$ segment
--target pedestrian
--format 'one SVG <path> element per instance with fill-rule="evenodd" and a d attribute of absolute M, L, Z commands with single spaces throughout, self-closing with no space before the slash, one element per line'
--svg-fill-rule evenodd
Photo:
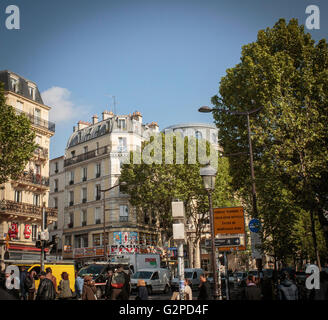
<path fill-rule="evenodd" d="M 243 299 L 246 300 L 261 300 L 262 297 L 260 288 L 256 285 L 256 281 L 254 276 L 250 275 L 249 275 L 246 282 L 246 286 L 244 289 Z"/>
<path fill-rule="evenodd" d="M 20 281 L 18 277 L 14 275 L 14 271 L 12 269 L 11 273 L 6 273 L 5 275 L 6 279 L 5 284 L 6 290 L 9 294 L 13 295 L 16 299 L 19 299 Z"/>
<path fill-rule="evenodd" d="M 205 274 L 201 274 L 200 277 L 200 282 L 199 291 L 198 300 L 209 300 L 211 299 L 210 286 L 206 278 Z"/>
<path fill-rule="evenodd" d="M 121 271 L 125 279 L 124 282 L 120 296 L 120 300 L 129 300 L 131 287 L 130 286 L 130 274 L 127 274 L 124 270 L 123 266 L 121 266 L 120 273 Z"/>
<path fill-rule="evenodd" d="M 27 300 L 27 293 L 28 293 L 25 288 L 25 280 L 27 276 L 27 272 L 25 267 L 23 266 L 22 265 L 20 272 L 20 285 L 21 299 L 23 300 Z"/>
<path fill-rule="evenodd" d="M 122 299 L 122 295 L 121 295 L 126 279 L 125 274 L 124 276 L 123 266 L 121 265 L 119 265 L 112 277 L 111 284 L 112 290 L 111 296 L 111 300 L 118 300 Z M 124 294 L 123 292 L 123 296 L 124 298 Z"/>
<path fill-rule="evenodd" d="M 97 300 L 96 293 L 96 289 L 95 284 L 91 277 L 89 276 L 85 276 L 84 279 L 84 281 L 82 293 L 82 300 Z"/>
<path fill-rule="evenodd" d="M 190 286 L 190 281 L 187 279 L 185 279 L 184 282 L 185 286 L 184 291 L 184 299 L 187 300 L 192 300 L 192 290 Z"/>
<path fill-rule="evenodd" d="M 46 277 L 52 281 L 56 292 L 57 290 L 57 281 L 56 277 L 52 274 L 52 270 L 49 266 L 47 269 L 46 267 L 46 275 L 47 273 Z"/>
<path fill-rule="evenodd" d="M 76 276 L 75 285 L 75 290 L 78 301 L 79 300 L 81 299 L 82 295 L 84 280 L 76 271 L 75 276 Z"/>
<path fill-rule="evenodd" d="M 62 272 L 61 277 L 62 278 L 60 281 L 58 288 L 58 293 L 59 291 L 58 298 L 61 300 L 67 300 L 71 299 L 73 295 L 70 286 L 69 276 L 67 272 Z"/>
<path fill-rule="evenodd" d="M 136 298 L 136 300 L 148 300 L 148 292 L 145 281 L 141 279 L 139 279 L 137 284 L 138 292 Z"/>
<path fill-rule="evenodd" d="M 285 270 L 282 274 L 280 283 L 278 286 L 278 299 L 281 300 L 297 300 L 299 299 L 298 294 L 298 289 L 296 285 L 291 281 L 289 273 Z"/>
<path fill-rule="evenodd" d="M 26 278 L 25 280 L 25 284 L 26 290 L 28 294 L 28 300 L 30 301 L 34 300 L 35 296 L 35 290 L 36 292 L 35 283 L 35 277 L 36 273 L 33 269 L 32 271 L 28 273 Z"/>
<path fill-rule="evenodd" d="M 105 287 L 105 298 L 106 300 L 110 300 L 111 298 L 112 290 L 111 283 L 113 274 L 113 270 L 111 267 L 107 272 L 107 277 Z"/>
<path fill-rule="evenodd" d="M 40 277 L 40 283 L 37 292 L 36 296 L 36 300 L 55 300 L 56 296 L 56 292 L 52 281 L 47 276 L 46 272 L 42 271 L 41 270 Z"/>

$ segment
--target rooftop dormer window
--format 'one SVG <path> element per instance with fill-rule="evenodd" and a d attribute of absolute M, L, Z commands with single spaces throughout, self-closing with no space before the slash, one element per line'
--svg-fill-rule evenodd
<path fill-rule="evenodd" d="M 126 120 L 124 119 L 118 119 L 118 128 L 122 129 L 123 130 L 127 129 L 126 128 Z"/>
<path fill-rule="evenodd" d="M 14 78 L 10 78 L 11 88 L 16 94 L 18 91 L 18 80 Z"/>
<path fill-rule="evenodd" d="M 29 94 L 33 101 L 34 99 L 35 101 L 35 88 L 31 87 L 30 85 L 28 88 Z"/>

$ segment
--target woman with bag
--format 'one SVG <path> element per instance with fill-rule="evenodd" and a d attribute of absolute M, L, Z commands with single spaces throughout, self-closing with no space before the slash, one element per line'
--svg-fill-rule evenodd
<path fill-rule="evenodd" d="M 97 300 L 96 293 L 96 289 L 95 284 L 91 277 L 89 276 L 85 276 L 84 278 L 84 282 L 82 294 L 82 300 Z"/>
<path fill-rule="evenodd" d="M 59 295 L 58 293 L 58 298 L 61 300 L 66 300 L 71 299 L 73 295 L 70 287 L 69 276 L 67 272 L 63 272 L 61 275 L 62 279 L 59 284 L 58 289 Z"/>

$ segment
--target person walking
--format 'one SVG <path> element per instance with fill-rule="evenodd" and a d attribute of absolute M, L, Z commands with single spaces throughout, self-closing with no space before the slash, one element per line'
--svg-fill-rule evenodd
<path fill-rule="evenodd" d="M 52 270 L 49 266 L 47 269 L 46 267 L 46 277 L 52 281 L 55 289 L 55 292 L 57 292 L 57 281 L 56 277 L 52 274 Z"/>
<path fill-rule="evenodd" d="M 136 298 L 136 300 L 148 300 L 148 292 L 145 281 L 141 279 L 139 279 L 137 284 L 138 292 Z"/>
<path fill-rule="evenodd" d="M 61 300 L 67 300 L 71 299 L 73 295 L 70 286 L 69 276 L 67 272 L 63 272 L 61 275 L 62 279 L 60 281 L 58 288 L 58 293 L 59 291 L 58 298 Z"/>
<path fill-rule="evenodd" d="M 35 277 L 36 273 L 33 269 L 32 271 L 28 273 L 26 279 L 25 278 L 25 283 L 26 289 L 28 293 L 28 300 L 31 301 L 35 299 L 35 290 L 36 292 L 35 283 Z"/>
<path fill-rule="evenodd" d="M 112 290 L 111 296 L 111 300 L 121 300 L 122 298 L 121 293 L 126 280 L 123 269 L 123 266 L 119 265 L 117 269 L 114 273 L 112 277 L 111 284 Z M 123 292 L 123 296 L 124 298 L 124 294 Z"/>
<path fill-rule="evenodd" d="M 79 276 L 77 272 L 75 274 L 76 279 L 75 282 L 75 290 L 77 299 L 80 300 L 82 296 L 82 295 L 84 280 L 83 278 Z"/>
<path fill-rule="evenodd" d="M 106 300 L 110 300 L 111 298 L 112 290 L 111 283 L 113 274 L 113 270 L 111 267 L 107 272 L 107 277 L 105 287 L 105 298 Z"/>
<path fill-rule="evenodd" d="M 285 271 L 285 272 L 282 273 L 282 276 L 280 284 L 278 286 L 278 299 L 281 300 L 297 300 L 299 299 L 297 286 L 291 281 L 289 273 Z"/>
<path fill-rule="evenodd" d="M 246 300 L 261 300 L 262 298 L 261 290 L 256 284 L 255 276 L 249 275 L 247 280 L 246 283 L 246 287 L 244 288 L 244 292 L 243 299 Z"/>
<path fill-rule="evenodd" d="M 184 281 L 185 285 L 184 292 L 184 299 L 187 300 L 192 300 L 192 290 L 190 286 L 190 280 L 186 279 Z"/>
<path fill-rule="evenodd" d="M 123 266 L 121 266 L 120 273 L 121 271 L 125 279 L 124 282 L 120 296 L 120 299 L 123 300 L 129 300 L 131 288 L 130 285 L 130 275 L 125 272 L 124 271 Z"/>
<path fill-rule="evenodd" d="M 82 293 L 82 300 L 97 300 L 96 293 L 96 289 L 95 284 L 91 277 L 89 276 L 85 276 L 84 279 L 84 281 Z"/>
<path fill-rule="evenodd" d="M 20 270 L 19 278 L 20 280 L 20 287 L 21 299 L 23 300 L 27 300 L 27 293 L 28 293 L 25 287 L 25 280 L 27 276 L 27 272 L 25 267 L 23 265 Z"/>
<path fill-rule="evenodd" d="M 56 296 L 56 292 L 52 281 L 48 278 L 46 272 L 42 271 L 40 274 L 40 282 L 36 296 L 36 300 L 55 300 Z"/>
<path fill-rule="evenodd" d="M 205 274 L 201 274 L 200 277 L 200 282 L 199 291 L 198 300 L 211 300 L 211 293 L 210 286 L 206 278 Z"/>

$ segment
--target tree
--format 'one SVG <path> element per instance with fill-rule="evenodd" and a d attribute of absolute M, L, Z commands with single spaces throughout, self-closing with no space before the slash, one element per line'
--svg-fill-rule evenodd
<path fill-rule="evenodd" d="M 178 199 L 184 202 L 186 214 L 186 220 L 194 233 L 187 233 L 189 241 L 191 241 L 194 252 L 193 256 L 197 256 L 195 250 L 199 250 L 199 244 L 201 237 L 205 232 L 209 217 L 208 215 L 209 207 L 207 194 L 204 188 L 202 179 L 199 172 L 201 164 L 199 163 L 206 161 L 200 159 L 200 144 L 203 143 L 206 147 L 206 155 L 218 163 L 218 171 L 215 190 L 213 195 L 214 205 L 221 206 L 230 205 L 235 202 L 234 196 L 229 188 L 228 164 L 227 159 L 218 159 L 217 152 L 210 152 L 211 145 L 205 141 L 200 142 L 196 139 L 192 137 L 183 138 L 178 136 L 172 136 L 172 148 L 168 144 L 169 136 L 162 133 L 157 138 L 144 142 L 141 149 L 143 157 L 141 157 L 135 153 L 130 153 L 130 163 L 123 165 L 120 180 L 126 182 L 125 192 L 129 194 L 131 204 L 139 209 L 143 214 L 151 212 L 158 219 L 165 238 L 168 239 L 172 234 L 172 219 L 171 204 L 173 200 Z M 149 163 L 143 153 L 150 145 L 152 149 L 151 155 L 159 154 L 158 163 Z M 190 161 L 189 157 L 192 152 L 189 146 L 194 146 L 195 155 L 196 155 L 195 161 Z M 178 152 L 179 145 L 183 150 L 182 154 Z M 166 160 L 172 156 L 170 163 Z"/>
<path fill-rule="evenodd" d="M 22 114 L 17 115 L 11 106 L 6 105 L 3 86 L 0 82 L 0 185 L 11 179 L 15 180 L 20 176 L 30 158 L 32 157 L 34 149 L 38 146 L 34 143 L 35 135 L 34 130 L 31 130 L 31 124 L 27 117 Z"/>
<path fill-rule="evenodd" d="M 241 116 L 233 116 L 220 111 L 222 110 L 239 111 L 251 110 L 261 106 L 264 108 L 258 113 L 251 116 L 251 124 L 256 182 L 258 197 L 263 206 L 259 202 L 259 209 L 269 212 L 266 193 L 274 193 L 278 182 L 282 201 L 272 203 L 272 207 L 286 204 L 286 199 L 291 204 L 300 208 L 310 216 L 313 244 L 318 263 L 320 259 L 318 255 L 315 222 L 316 215 L 321 223 L 321 228 L 325 228 L 324 210 L 327 206 L 327 188 L 319 188 L 326 183 L 328 158 L 327 146 L 328 134 L 326 127 L 328 120 L 328 47 L 325 39 L 320 40 L 316 45 L 310 34 L 305 34 L 303 26 L 294 18 L 288 24 L 281 18 L 273 27 L 258 31 L 257 41 L 243 46 L 241 60 L 235 67 L 227 70 L 227 74 L 221 79 L 219 94 L 212 98 L 212 102 L 215 106 L 214 117 L 220 133 L 219 142 L 227 153 L 247 151 L 247 131 L 245 118 Z M 230 167 L 234 189 L 243 193 L 245 200 L 249 198 L 250 175 L 248 158 L 230 158 Z M 328 246 L 328 228 L 323 230 L 326 241 L 326 249 Z M 263 217 L 265 223 L 278 220 Z M 275 212 L 271 210 L 273 215 L 281 216 L 282 212 Z M 286 198 L 286 190 L 292 195 L 291 199 Z M 269 190 L 267 185 L 273 185 Z M 290 207 L 288 212 L 292 214 Z"/>

